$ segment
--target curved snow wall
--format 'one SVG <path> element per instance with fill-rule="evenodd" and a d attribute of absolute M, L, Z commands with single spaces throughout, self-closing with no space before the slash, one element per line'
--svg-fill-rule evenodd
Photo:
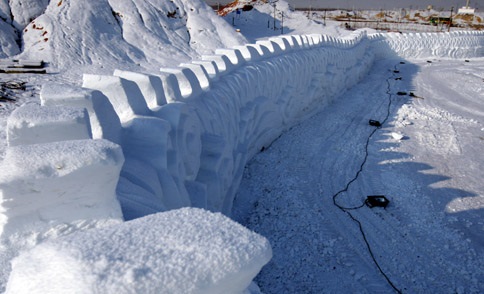
<path fill-rule="evenodd" d="M 359 82 L 372 65 L 374 58 L 401 57 L 435 57 L 470 58 L 483 56 L 484 34 L 477 32 L 462 32 L 438 34 L 379 34 L 368 36 L 362 31 L 345 38 L 336 38 L 319 35 L 279 37 L 236 48 L 216 50 L 216 54 L 173 69 L 163 69 L 157 76 L 116 70 L 113 76 L 84 75 L 83 87 L 62 84 L 45 86 L 41 93 L 41 106 L 28 105 L 17 109 L 8 120 L 8 146 L 3 168 L 15 166 L 15 170 L 30 170 L 30 174 L 21 172 L 0 176 L 1 201 L 0 214 L 0 228 L 22 219 L 28 219 L 26 226 L 37 218 L 46 224 L 51 220 L 63 222 L 89 218 L 120 218 L 115 209 L 96 212 L 92 207 L 116 206 L 112 201 L 114 193 L 120 201 L 126 220 L 152 213 L 187 206 L 200 207 L 229 214 L 246 163 L 253 155 L 267 147 L 286 129 L 313 114 L 337 97 L 343 91 Z M 35 213 L 43 209 L 39 201 L 29 202 L 22 199 L 42 199 L 51 197 L 50 207 L 61 203 L 67 213 L 61 214 Z M 77 193 L 75 188 L 65 191 L 64 177 L 77 178 L 82 193 Z M 43 163 L 34 165 L 28 161 L 21 161 L 27 153 Z M 101 182 L 117 180 L 120 164 L 122 165 L 115 192 L 113 185 L 102 186 Z M 114 145 L 109 145 L 108 140 L 122 147 L 124 159 Z M 23 183 L 30 183 L 29 189 L 17 188 Z M 86 195 L 90 195 L 87 203 L 82 202 Z M 27 193 L 30 198 L 21 198 Z"/>
<path fill-rule="evenodd" d="M 409 33 L 403 34 L 399 33 L 375 34 L 370 35 L 369 38 L 372 42 L 376 54 L 382 57 L 387 57 L 398 56 L 404 58 L 430 58 L 434 57 L 445 58 L 472 58 L 484 56 L 484 32 L 480 31 L 455 31 L 457 32 L 435 33 Z"/>

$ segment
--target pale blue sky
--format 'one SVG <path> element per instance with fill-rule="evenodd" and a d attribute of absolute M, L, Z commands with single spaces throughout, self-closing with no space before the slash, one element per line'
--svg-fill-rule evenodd
<path fill-rule="evenodd" d="M 454 11 L 458 8 L 465 6 L 467 0 L 285 0 L 295 7 L 309 7 L 310 4 L 313 7 L 329 8 L 364 9 L 382 9 L 405 8 L 410 8 L 411 5 L 414 8 L 425 9 L 429 5 L 433 5 L 434 9 L 441 10 L 439 9 L 449 10 L 453 5 Z M 470 6 L 473 8 L 479 8 L 484 9 L 484 0 L 470 0 Z M 232 2 L 232 0 L 205 0 L 210 4 L 216 4 L 217 2 L 224 3 Z"/>

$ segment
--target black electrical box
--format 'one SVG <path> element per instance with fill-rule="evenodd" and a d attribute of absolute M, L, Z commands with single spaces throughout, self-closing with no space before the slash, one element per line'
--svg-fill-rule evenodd
<path fill-rule="evenodd" d="M 372 208 L 376 206 L 386 208 L 390 201 L 383 195 L 370 195 L 372 196 L 367 196 L 365 203 L 368 207 Z"/>

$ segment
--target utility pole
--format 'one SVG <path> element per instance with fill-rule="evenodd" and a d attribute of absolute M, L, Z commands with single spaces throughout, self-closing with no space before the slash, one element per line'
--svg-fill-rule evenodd
<path fill-rule="evenodd" d="M 452 22 L 453 11 L 454 7 L 451 7 L 451 11 L 450 16 L 448 27 L 448 31 L 449 33 L 451 28 Z"/>
<path fill-rule="evenodd" d="M 285 12 L 281 11 L 281 34 L 283 34 L 284 22 L 284 13 Z"/>
<path fill-rule="evenodd" d="M 273 5 L 274 9 L 273 24 L 273 30 L 276 30 L 276 2 L 277 4 L 278 0 L 273 1 L 275 0 L 273 0 L 271 4 Z"/>
<path fill-rule="evenodd" d="M 274 1 L 273 5 L 274 9 L 273 26 L 273 30 L 276 30 L 276 3 Z"/>

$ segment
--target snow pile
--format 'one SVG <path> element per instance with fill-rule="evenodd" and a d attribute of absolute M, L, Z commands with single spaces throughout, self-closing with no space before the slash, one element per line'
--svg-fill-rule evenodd
<path fill-rule="evenodd" d="M 49 0 L 28 0 L 8 1 L 4 0 L 0 2 L 0 58 L 3 58 L 15 55 L 20 53 L 20 34 L 26 25 L 37 17 L 43 13 L 49 2 Z"/>
<path fill-rule="evenodd" d="M 107 228 L 79 233 L 44 243 L 21 255 L 13 261 L 13 267 L 6 293 L 205 293 L 243 293 L 264 264 L 270 260 L 272 254 L 270 245 L 265 238 L 246 229 L 223 215 L 193 208 L 184 208 L 177 210 L 156 214 Z"/>
<path fill-rule="evenodd" d="M 112 71 L 112 66 L 122 63 L 124 67 L 138 70 L 142 69 L 156 71 L 159 64 L 176 65 L 183 61 L 187 62 L 194 56 L 211 53 L 217 48 L 239 45 L 246 42 L 242 35 L 236 34 L 228 24 L 217 16 L 204 1 L 180 0 L 167 1 L 153 0 L 146 1 L 130 0 L 119 0 L 81 1 L 61 0 L 48 2 L 41 14 L 25 11 L 26 16 L 14 14 L 14 18 L 6 20 L 6 26 L 10 22 L 20 30 L 23 43 L 23 50 L 19 58 L 28 59 L 41 59 L 49 63 L 50 68 L 63 71 L 73 66 L 82 66 L 86 72 Z M 10 7 L 13 11 L 19 1 L 13 1 Z M 44 6 L 38 4 L 39 9 Z"/>

